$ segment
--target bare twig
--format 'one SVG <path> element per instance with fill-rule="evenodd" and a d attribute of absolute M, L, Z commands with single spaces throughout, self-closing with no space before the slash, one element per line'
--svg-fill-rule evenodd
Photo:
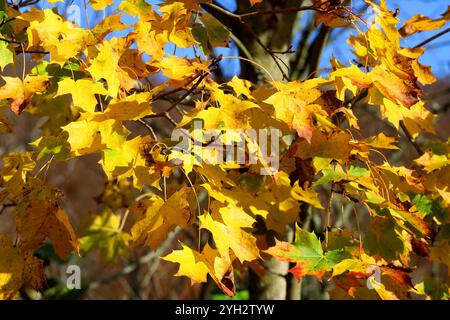
<path fill-rule="evenodd" d="M 192 87 L 188 90 L 178 99 L 173 103 L 171 105 L 168 109 L 163 112 L 149 115 L 144 117 L 143 119 L 148 118 L 166 117 L 167 118 L 168 113 L 177 106 L 181 103 L 191 94 L 196 90 L 201 83 L 210 73 L 208 72 L 200 72 L 200 73 L 193 78 L 193 79 L 197 79 L 197 80 Z M 217 67 L 217 63 L 221 60 L 221 56 L 220 56 L 213 60 L 213 61 L 210 66 L 211 70 Z M 165 96 L 165 94 L 162 95 Z M 159 99 L 161 98 L 160 96 Z"/>
<path fill-rule="evenodd" d="M 9 43 L 17 44 L 21 44 L 22 42 L 14 40 L 8 39 L 1 37 L 0 36 L 0 41 L 3 41 Z"/>
<path fill-rule="evenodd" d="M 230 17 L 241 21 L 242 23 L 244 19 L 266 15 L 268 15 L 300 12 L 310 10 L 319 12 L 324 13 L 329 12 L 329 11 L 321 9 L 317 6 L 314 5 L 310 6 L 306 6 L 286 8 L 282 8 L 270 10 L 262 11 L 257 11 L 241 14 L 235 14 L 217 5 L 210 3 L 201 2 L 200 5 L 205 8 L 209 7 L 217 10 Z"/>
<path fill-rule="evenodd" d="M 21 46 L 21 47 L 14 48 L 15 53 L 17 54 L 24 53 L 43 54 L 49 54 L 49 52 L 48 51 L 30 50 L 25 50 L 23 49 L 24 43 L 22 42 L 10 39 L 5 39 L 7 38 L 0 37 L 0 41 L 2 41 L 13 44 L 17 44 Z"/>
<path fill-rule="evenodd" d="M 41 54 L 45 55 L 50 53 L 47 51 L 31 50 L 23 50 L 19 48 L 16 48 L 15 50 L 16 54 L 30 53 L 31 54 Z"/>
<path fill-rule="evenodd" d="M 260 40 L 258 36 L 252 28 L 247 24 L 245 20 L 252 17 L 257 17 L 262 15 L 266 15 L 284 13 L 293 13 L 302 11 L 311 10 L 323 13 L 332 13 L 337 10 L 339 6 L 335 7 L 331 7 L 328 9 L 321 9 L 320 6 L 307 6 L 291 8 L 282 8 L 265 11 L 258 11 L 247 13 L 241 14 L 237 14 L 230 12 L 222 7 L 215 4 L 209 3 L 199 3 L 205 9 L 212 9 L 233 20 L 245 27 L 250 34 L 255 40 L 263 49 L 266 53 L 270 55 L 274 61 L 277 67 L 280 71 L 284 80 L 290 80 L 289 76 L 285 70 L 280 63 L 280 60 L 277 54 L 281 54 L 292 53 L 291 47 L 287 50 L 281 52 L 279 51 L 274 51 L 269 48 Z M 281 63 L 286 66 L 284 62 Z"/>
<path fill-rule="evenodd" d="M 158 139 L 154 130 L 151 125 L 146 122 L 145 121 L 145 120 L 140 119 L 136 120 L 141 124 L 147 128 L 145 129 L 147 129 L 154 140 L 157 141 Z"/>
<path fill-rule="evenodd" d="M 424 41 L 415 46 L 414 48 L 418 48 L 423 46 L 440 37 L 444 35 L 449 32 L 450 32 L 450 27 L 448 28 Z"/>

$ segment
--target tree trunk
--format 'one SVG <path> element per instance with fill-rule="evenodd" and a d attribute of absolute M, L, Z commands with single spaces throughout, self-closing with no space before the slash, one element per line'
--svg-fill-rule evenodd
<path fill-rule="evenodd" d="M 279 81 L 287 80 L 283 75 L 289 75 L 288 67 L 290 58 L 288 54 L 271 54 L 271 52 L 284 52 L 290 49 L 297 12 L 288 14 L 259 16 L 245 21 L 247 28 L 239 28 L 236 35 L 251 54 L 254 61 L 266 69 L 274 80 Z M 300 285 L 288 272 L 290 263 L 271 258 L 264 261 L 266 272 L 262 279 L 250 270 L 250 279 L 249 290 L 251 299 L 273 299 L 280 300 L 300 298 Z M 264 70 L 255 65 L 243 62 L 241 77 L 259 84 L 270 79 Z M 288 0 L 284 1 L 274 0 L 258 4 L 258 10 L 271 10 L 277 8 L 300 6 L 300 1 Z M 248 1 L 238 1 L 237 14 L 251 11 Z M 285 241 L 292 241 L 294 230 L 288 229 L 284 237 Z M 282 240 L 278 234 L 277 239 Z"/>
<path fill-rule="evenodd" d="M 297 16 L 297 12 L 291 13 L 261 15 L 240 21 L 213 7 L 205 5 L 205 9 L 225 25 L 239 41 L 237 45 L 240 51 L 240 55 L 253 61 L 255 63 L 242 62 L 240 77 L 251 81 L 256 84 L 261 84 L 269 80 L 284 81 L 289 73 L 288 67 L 290 58 L 289 54 L 279 54 L 290 49 Z M 300 284 L 288 274 L 289 263 L 272 258 L 265 260 L 264 265 L 266 272 L 262 278 L 250 270 L 249 281 L 250 299 L 300 299 Z M 237 7 L 236 14 L 248 13 L 255 10 L 262 11 L 267 11 L 275 9 L 301 6 L 302 1 L 294 0 L 272 0 L 261 3 L 252 8 L 249 1 L 237 1 Z M 276 235 L 279 240 L 293 241 L 293 230 L 288 230 L 284 236 Z M 272 235 L 272 239 L 268 239 L 268 243 L 275 242 Z M 220 4 L 214 2 L 216 6 Z"/>

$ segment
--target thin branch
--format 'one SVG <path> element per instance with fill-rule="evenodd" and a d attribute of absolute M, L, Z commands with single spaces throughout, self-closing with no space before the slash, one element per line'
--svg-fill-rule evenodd
<path fill-rule="evenodd" d="M 1 37 L 0 36 L 0 41 L 3 41 L 9 43 L 17 44 L 21 44 L 23 43 L 15 40 L 12 40 Z"/>
<path fill-rule="evenodd" d="M 219 56 L 212 61 L 209 67 L 210 72 L 201 72 L 193 77 L 191 81 L 198 79 L 189 90 L 188 90 L 179 98 L 173 103 L 171 105 L 168 109 L 163 112 L 158 113 L 149 115 L 142 118 L 137 121 L 144 125 L 150 130 L 149 126 L 143 119 L 156 118 L 161 117 L 167 119 L 170 123 L 176 127 L 178 124 L 172 117 L 169 112 L 173 109 L 178 107 L 185 99 L 195 91 L 205 78 L 209 75 L 211 71 L 218 67 L 218 63 L 222 58 L 222 56 Z M 203 146 L 207 146 L 215 140 L 212 140 L 206 143 L 198 142 L 191 136 L 186 132 L 182 129 L 182 133 L 191 140 L 194 144 L 200 144 Z M 168 93 L 172 93 L 175 91 L 173 90 L 159 96 L 160 100 L 162 96 L 166 96 Z M 152 132 L 153 137 L 156 137 L 156 133 Z"/>
<path fill-rule="evenodd" d="M 312 11 L 314 11 L 322 13 L 327 13 L 331 11 L 327 10 L 324 10 L 319 8 L 319 7 L 313 5 L 311 6 L 294 7 L 286 8 L 282 8 L 264 11 L 256 11 L 239 15 L 240 19 L 247 19 L 252 17 L 256 17 L 264 15 L 280 14 L 292 13 L 311 10 Z"/>
<path fill-rule="evenodd" d="M 270 10 L 262 11 L 257 11 L 241 14 L 236 14 L 229 11 L 215 4 L 203 2 L 199 4 L 203 7 L 208 7 L 213 8 L 230 17 L 238 20 L 242 21 L 249 18 L 256 17 L 264 15 L 270 15 L 282 13 L 292 13 L 310 10 L 325 13 L 329 12 L 329 10 L 324 10 L 314 5 L 310 6 L 293 7 L 287 8 L 282 8 Z"/>
<path fill-rule="evenodd" d="M 19 48 L 14 48 L 14 50 L 16 54 L 25 53 L 44 54 L 49 54 L 49 52 L 48 51 L 30 50 L 23 50 L 22 46 L 25 44 L 22 42 L 10 39 L 5 39 L 7 38 L 0 37 L 0 41 L 3 41 L 8 43 L 21 45 L 21 47 Z"/>
<path fill-rule="evenodd" d="M 154 101 L 162 99 L 170 95 L 178 92 L 184 90 L 188 90 L 183 87 L 179 87 L 162 93 L 154 97 L 153 100 Z M 202 76 L 202 73 L 198 73 L 193 77 L 185 84 L 187 84 L 191 83 L 197 79 L 201 76 Z"/>
<path fill-rule="evenodd" d="M 272 50 L 271 51 L 272 53 L 277 54 L 282 54 L 280 55 L 286 54 L 290 54 L 295 53 L 295 49 L 294 51 L 292 46 L 291 44 L 288 48 L 288 49 L 280 51 Z"/>
<path fill-rule="evenodd" d="M 206 73 L 201 73 L 200 79 L 199 77 L 197 81 L 188 91 L 187 91 L 178 99 L 173 103 L 171 105 L 166 111 L 154 114 L 149 115 L 144 117 L 143 119 L 150 118 L 165 117 L 168 112 L 169 112 L 177 106 L 182 102 L 198 87 L 205 77 L 207 77 L 209 73 L 204 72 Z"/>
<path fill-rule="evenodd" d="M 411 134 L 408 130 L 403 120 L 400 120 L 399 124 L 405 134 L 405 135 L 409 141 L 413 146 L 417 152 L 420 156 L 424 154 L 424 152 L 421 148 L 415 141 Z"/>
<path fill-rule="evenodd" d="M 290 81 L 290 79 L 288 75 L 281 65 L 280 64 L 276 55 L 276 52 L 273 51 L 269 48 L 260 40 L 258 36 L 252 28 L 247 25 L 248 24 L 243 23 L 243 24 L 254 38 L 258 44 L 262 47 L 264 51 L 271 56 L 275 63 L 277 67 L 280 71 L 283 77 L 283 81 L 285 79 L 289 81 Z"/>
<path fill-rule="evenodd" d="M 146 127 L 146 128 L 149 132 L 154 140 L 157 141 L 158 139 L 154 130 L 151 125 L 148 124 L 148 123 L 141 119 L 138 119 L 137 122 L 138 122 L 144 126 Z"/>
<path fill-rule="evenodd" d="M 176 127 L 178 124 L 172 117 L 168 112 L 167 110 L 166 113 L 165 111 L 163 117 L 167 119 L 170 123 Z"/>
<path fill-rule="evenodd" d="M 352 99 L 345 104 L 345 107 L 351 109 L 360 101 L 366 97 L 367 97 L 368 93 L 368 89 L 367 88 L 363 88 L 365 89 L 361 90 L 359 94 L 353 97 L 353 99 Z"/>
<path fill-rule="evenodd" d="M 322 9 L 316 6 L 308 6 L 292 8 L 285 8 L 275 9 L 267 11 L 257 11 L 248 13 L 240 14 L 236 14 L 229 11 L 218 5 L 210 3 L 199 3 L 205 10 L 212 9 L 217 12 L 230 19 L 235 21 L 244 26 L 257 43 L 262 47 L 264 51 L 271 56 L 282 75 L 283 79 L 290 80 L 289 76 L 285 70 L 282 66 L 279 61 L 279 57 L 275 55 L 280 54 L 292 53 L 291 48 L 282 52 L 273 51 L 269 48 L 260 40 L 258 36 L 252 28 L 247 24 L 245 20 L 251 17 L 256 17 L 256 16 L 273 14 L 282 13 L 290 13 L 303 11 L 308 10 L 312 10 L 317 11 L 323 13 L 330 13 L 336 10 L 338 8 L 336 7 L 326 10 Z M 285 64 L 284 62 L 281 63 Z"/>
<path fill-rule="evenodd" d="M 414 49 L 417 48 L 421 47 L 440 37 L 444 35 L 449 32 L 450 32 L 450 27 L 448 28 L 424 41 L 415 46 Z"/>
<path fill-rule="evenodd" d="M 0 27 L 1 27 L 10 22 L 16 19 L 15 17 L 12 17 L 8 19 L 3 19 L 1 23 L 0 22 Z"/>
<path fill-rule="evenodd" d="M 47 51 L 31 50 L 23 50 L 19 48 L 16 48 L 15 50 L 16 54 L 28 53 L 33 54 L 41 54 L 45 55 L 50 53 Z"/>
<path fill-rule="evenodd" d="M 309 49 L 309 53 L 303 71 L 306 71 L 306 66 L 308 69 L 308 78 L 314 76 L 317 71 L 321 55 L 323 51 L 324 46 L 326 43 L 330 29 L 330 28 L 323 24 L 320 28 L 318 33 L 312 44 L 312 45 Z M 303 72 L 301 70 L 300 74 Z"/>
<path fill-rule="evenodd" d="M 28 6 L 33 5 L 39 2 L 39 0 L 27 0 L 23 1 L 18 1 L 20 2 L 16 4 L 12 3 L 7 3 L 9 4 L 7 5 L 16 10 L 20 10 L 18 9 Z"/>
<path fill-rule="evenodd" d="M 197 88 L 202 82 L 209 74 L 209 72 L 203 72 L 199 74 L 200 76 L 193 86 L 187 91 L 176 101 L 165 111 L 168 112 L 170 111 L 178 105 L 185 99 L 193 92 L 197 89 Z M 215 68 L 210 68 L 213 69 Z"/>
<path fill-rule="evenodd" d="M 84 15 L 85 13 L 86 23 L 87 29 L 91 29 L 90 25 L 89 18 L 88 10 L 86 0 L 83 0 L 84 6 Z"/>
<path fill-rule="evenodd" d="M 255 60 L 254 59 L 252 55 L 245 45 L 242 42 L 232 31 L 230 34 L 230 37 L 231 39 L 247 58 L 251 60 Z"/>
<path fill-rule="evenodd" d="M 149 118 L 166 117 L 167 117 L 168 112 L 169 112 L 181 103 L 193 92 L 194 92 L 201 83 L 210 73 L 208 72 L 202 72 L 193 78 L 194 79 L 198 78 L 194 85 L 188 90 L 178 99 L 166 110 L 164 112 L 153 114 L 143 117 L 143 119 Z M 213 61 L 210 66 L 211 71 L 215 68 L 216 68 L 218 63 L 221 59 L 221 55 L 215 59 Z"/>

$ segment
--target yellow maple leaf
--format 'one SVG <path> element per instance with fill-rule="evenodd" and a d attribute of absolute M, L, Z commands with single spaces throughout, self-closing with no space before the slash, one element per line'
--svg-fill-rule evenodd
<path fill-rule="evenodd" d="M 46 282 L 46 279 L 43 268 L 43 261 L 34 256 L 32 252 L 21 252 L 19 248 L 12 245 L 10 237 L 0 233 L 0 300 L 10 300 L 16 298 L 21 288 L 27 285 L 31 285 L 35 290 L 41 290 Z"/>
<path fill-rule="evenodd" d="M 120 215 L 115 214 L 111 209 L 107 209 L 100 215 L 96 215 L 84 234 L 84 236 L 79 239 L 80 246 L 80 250 L 82 253 L 89 252 L 96 249 L 99 249 L 101 254 L 102 259 L 106 262 L 111 262 L 118 256 L 125 256 L 128 252 L 128 242 L 130 239 L 130 235 L 120 229 L 122 221 Z"/>
<path fill-rule="evenodd" d="M 423 167 L 426 172 L 429 173 L 433 171 L 449 165 L 450 165 L 450 160 L 448 156 L 449 155 L 441 155 L 435 154 L 428 152 L 427 152 L 417 159 L 414 160 L 416 163 Z"/>
<path fill-rule="evenodd" d="M 249 232 L 244 231 L 245 228 L 251 228 L 256 220 L 250 216 L 242 209 L 234 206 L 220 207 L 216 205 L 212 207 L 213 213 L 212 215 L 206 213 L 199 217 L 200 223 L 200 227 L 209 230 L 212 234 L 217 247 L 222 257 L 229 257 L 229 250 L 231 249 L 235 255 L 241 262 L 254 260 L 259 257 L 259 252 L 256 246 L 256 238 L 252 236 Z"/>
<path fill-rule="evenodd" d="M 120 69 L 118 65 L 120 57 L 119 53 L 112 46 L 110 41 L 105 41 L 100 45 L 98 47 L 98 52 L 97 56 L 93 59 L 90 66 L 86 69 L 92 76 L 97 82 L 101 79 L 105 79 L 107 83 L 108 87 L 107 89 L 108 93 L 111 97 L 116 97 L 118 93 L 120 85 L 120 77 L 119 75 Z"/>
<path fill-rule="evenodd" d="M 122 54 L 119 61 L 119 65 L 130 77 L 134 79 L 145 78 L 155 73 L 158 69 L 150 63 L 152 62 L 144 63 L 143 58 L 143 53 L 136 49 L 126 49 Z"/>
<path fill-rule="evenodd" d="M 421 91 L 417 85 L 417 84 L 411 82 L 407 83 L 391 72 L 383 65 L 379 65 L 374 68 L 369 74 L 373 81 L 377 89 L 381 92 L 383 96 L 388 98 L 394 102 L 399 103 L 408 108 L 409 108 L 418 102 L 420 100 L 418 98 L 421 93 Z"/>
<path fill-rule="evenodd" d="M 251 81 L 241 79 L 236 76 L 235 76 L 226 84 L 232 87 L 238 97 L 241 95 L 245 96 L 249 98 L 252 98 L 252 94 L 250 89 L 252 85 Z"/>
<path fill-rule="evenodd" d="M 111 119 L 119 121 L 132 120 L 136 120 L 141 118 L 147 115 L 153 114 L 150 104 L 151 100 L 151 93 L 147 92 L 142 93 L 133 94 L 121 99 L 112 99 L 104 112 L 98 112 L 94 114 L 90 118 L 90 120 L 99 122 Z"/>
<path fill-rule="evenodd" d="M 3 77 L 3 80 L 6 82 L 4 86 L 0 87 L 0 99 L 11 99 L 11 110 L 17 114 L 20 114 L 23 110 L 30 102 L 34 95 L 35 94 L 44 92 L 50 84 L 50 79 L 46 76 L 35 76 L 27 75 L 23 81 L 19 78 L 13 77 Z"/>
<path fill-rule="evenodd" d="M 193 217 L 189 205 L 188 197 L 191 191 L 188 187 L 184 187 L 176 192 L 164 202 L 161 198 L 155 196 L 148 200 L 143 201 L 144 209 L 142 216 L 131 229 L 131 233 L 132 239 L 135 245 L 140 245 L 144 244 L 155 250 L 167 236 L 168 233 L 173 230 L 176 226 L 185 227 L 193 223 Z"/>
<path fill-rule="evenodd" d="M 101 40 L 102 40 L 110 33 L 114 31 L 119 31 L 128 28 L 128 26 L 124 24 L 121 20 L 122 15 L 120 14 L 112 14 L 114 15 L 109 15 L 92 28 L 92 32 L 96 39 Z"/>
<path fill-rule="evenodd" d="M 135 160 L 139 155 L 140 147 L 142 140 L 139 136 L 131 140 L 125 140 L 125 136 L 123 136 L 123 141 L 119 141 L 118 145 L 112 145 L 106 141 L 108 148 L 103 151 L 102 158 L 99 163 L 101 164 L 103 169 L 109 178 L 122 175 L 123 176 L 131 169 L 135 166 Z"/>
<path fill-rule="evenodd" d="M 161 14 L 161 19 L 154 22 L 155 28 L 168 30 L 168 40 L 177 46 L 183 48 L 187 48 L 195 44 L 196 42 L 192 36 L 190 24 L 191 12 L 184 2 L 179 1 L 171 3 L 163 4 L 160 7 Z"/>
<path fill-rule="evenodd" d="M 17 296 L 18 290 L 22 287 L 23 281 L 23 275 L 25 264 L 25 262 L 17 249 L 13 247 L 11 242 L 9 238 L 1 233 L 0 238 L 0 300 L 13 299 Z"/>
<path fill-rule="evenodd" d="M 69 252 L 78 252 L 78 241 L 74 231 L 64 210 L 59 207 L 51 189 L 42 184 L 42 182 L 33 179 L 26 184 L 27 196 L 15 209 L 15 214 L 17 230 L 20 235 L 20 249 L 24 251 L 33 250 L 41 246 L 44 240 L 48 238 L 52 243 L 56 252 L 61 259 L 65 260 Z"/>
<path fill-rule="evenodd" d="M 207 274 L 209 273 L 209 268 L 206 263 L 202 260 L 201 254 L 182 243 L 181 242 L 182 250 L 176 250 L 162 258 L 165 260 L 176 263 L 179 263 L 180 266 L 176 276 L 186 276 L 190 278 L 193 283 L 201 283 L 206 282 L 207 278 Z"/>
<path fill-rule="evenodd" d="M 369 160 L 369 156 L 371 151 L 375 149 L 392 149 L 394 150 L 399 148 L 393 143 L 396 143 L 396 138 L 387 136 L 383 133 L 378 134 L 378 135 L 364 139 L 365 140 L 357 140 L 359 141 L 354 140 L 350 141 L 350 145 L 354 146 L 354 149 L 350 152 L 353 154 L 357 154 L 364 159 Z"/>
<path fill-rule="evenodd" d="M 368 84 L 353 82 L 353 88 L 356 84 L 359 88 L 369 88 L 369 103 L 374 104 L 382 104 L 382 99 L 374 99 L 378 95 L 409 108 L 418 102 L 422 92 L 417 83 L 428 84 L 436 82 L 430 67 L 421 65 L 418 61 L 419 57 L 423 54 L 424 49 L 418 48 L 402 48 L 399 41 L 400 35 L 397 29 L 398 18 L 395 17 L 394 13 L 386 9 L 385 2 L 379 6 L 369 1 L 377 13 L 375 22 L 370 28 L 365 35 L 360 34 L 358 37 L 351 37 L 349 42 L 354 48 L 357 55 L 364 66 L 371 66 L 374 68 L 365 76 L 370 80 Z M 348 80 L 344 82 L 347 78 L 355 77 L 347 74 L 343 77 L 337 78 L 338 82 L 338 96 L 342 101 L 344 87 L 348 84 Z M 354 68 L 360 79 L 362 72 Z M 339 67 L 336 73 L 342 72 Z M 354 93 L 356 89 L 351 89 Z M 378 89 L 380 94 L 376 93 Z"/>
<path fill-rule="evenodd" d="M 84 119 L 72 122 L 61 128 L 69 134 L 68 140 L 67 140 L 71 147 L 72 152 L 76 156 L 87 154 L 99 151 L 105 147 L 101 141 L 101 136 L 98 122 L 91 121 Z M 107 123 L 110 124 L 110 121 Z"/>
<path fill-rule="evenodd" d="M 163 58 L 165 53 L 163 48 L 168 41 L 168 36 L 167 31 L 160 32 L 152 29 L 152 24 L 145 21 L 141 20 L 136 23 L 134 34 L 136 40 L 137 46 L 140 52 L 145 52 L 155 60 L 159 60 Z"/>
<path fill-rule="evenodd" d="M 432 19 L 426 16 L 418 14 L 408 20 L 404 22 L 402 27 L 399 31 L 402 37 L 410 36 L 415 33 L 420 32 L 434 30 L 438 29 L 445 25 L 446 20 L 442 18 L 438 19 Z"/>
<path fill-rule="evenodd" d="M 77 28 L 72 22 L 68 21 L 49 9 L 41 10 L 32 7 L 30 11 L 25 12 L 18 18 L 29 22 L 29 27 L 27 31 L 28 37 L 29 49 L 35 49 L 42 47 L 50 52 L 51 61 L 63 65 L 67 60 L 76 56 L 84 49 L 86 45 L 93 41 L 93 37 L 90 31 L 81 28 Z"/>
<path fill-rule="evenodd" d="M 8 64 L 14 63 L 15 57 L 14 50 L 12 44 L 9 43 L 5 41 L 1 41 L 0 44 L 0 67 L 3 72 L 5 68 Z"/>
<path fill-rule="evenodd" d="M 313 190 L 314 189 L 308 188 L 304 188 L 300 187 L 297 182 L 291 192 L 291 196 L 295 199 L 310 204 L 315 207 L 320 209 L 324 209 L 324 208 L 318 199 L 318 193 Z"/>
<path fill-rule="evenodd" d="M 325 111 L 323 111 L 320 105 L 314 103 L 323 94 L 320 90 L 316 88 L 317 84 L 316 80 L 313 81 L 307 81 L 303 83 L 297 82 L 292 82 L 288 84 L 275 83 L 275 86 L 280 90 L 264 101 L 266 103 L 273 104 L 276 118 L 286 123 L 291 128 L 295 129 L 300 137 L 305 138 L 310 144 L 314 129 L 313 120 L 313 114 L 320 114 L 327 115 Z"/>
<path fill-rule="evenodd" d="M 141 0 L 125 0 L 121 1 L 118 8 L 128 13 L 133 16 L 138 16 L 140 21 L 151 21 L 155 20 L 157 15 L 154 11 L 152 5 L 145 1 Z"/>
<path fill-rule="evenodd" d="M 97 104 L 97 100 L 96 95 L 107 95 L 108 93 L 101 83 L 96 82 L 89 79 L 80 79 L 75 81 L 70 78 L 65 78 L 58 82 L 58 88 L 57 95 L 71 94 L 74 105 L 81 108 L 87 112 L 93 112 Z"/>
<path fill-rule="evenodd" d="M 161 70 L 164 75 L 172 80 L 184 80 L 196 75 L 200 71 L 207 72 L 209 71 L 207 62 L 200 62 L 195 59 L 185 59 L 172 55 L 168 57 L 164 57 L 157 65 Z"/>
<path fill-rule="evenodd" d="M 267 228 L 275 231 L 281 234 L 285 234 L 285 226 L 292 223 L 298 219 L 298 209 L 299 205 L 297 199 L 290 194 L 293 190 L 289 176 L 289 174 L 283 171 L 279 171 L 276 175 L 274 179 L 265 183 L 263 188 L 258 192 L 256 198 L 249 194 L 251 202 L 244 204 L 244 207 L 249 206 L 250 211 L 255 215 L 261 216 L 265 221 Z"/>
<path fill-rule="evenodd" d="M 336 95 L 339 100 L 344 101 L 345 99 L 345 94 L 346 90 L 351 91 L 355 96 L 360 88 L 369 88 L 372 86 L 373 82 L 367 74 L 362 71 L 355 65 L 351 64 L 350 67 L 346 67 L 340 66 L 334 71 L 330 74 L 330 78 L 335 81 L 335 85 L 337 90 Z"/>
<path fill-rule="evenodd" d="M 217 102 L 221 103 L 219 108 L 213 107 L 204 110 L 202 104 L 197 104 L 197 107 L 186 114 L 178 125 L 180 128 L 195 119 L 199 119 L 203 120 L 203 124 L 202 128 L 206 130 L 211 129 L 232 129 L 243 130 L 251 128 L 250 119 L 250 109 L 259 109 L 259 105 L 247 100 L 241 100 L 229 94 L 223 95 L 222 99 Z M 233 134 L 231 131 L 224 136 L 224 140 L 227 135 L 231 139 Z"/>
<path fill-rule="evenodd" d="M 190 248 L 181 242 L 182 250 L 175 250 L 171 253 L 163 257 L 164 260 L 180 264 L 179 269 L 175 276 L 186 276 L 190 278 L 192 283 L 201 283 L 206 282 L 209 273 L 216 283 L 227 295 L 232 296 L 235 294 L 235 290 L 232 265 L 230 261 L 220 256 L 217 251 L 211 248 L 207 242 L 201 253 Z"/>
<path fill-rule="evenodd" d="M 114 1 L 112 0 L 91 0 L 89 1 L 90 3 L 92 8 L 97 11 L 103 10 L 108 6 L 112 5 Z"/>
<path fill-rule="evenodd" d="M 252 6 L 259 3 L 263 2 L 263 0 L 249 0 Z"/>
<path fill-rule="evenodd" d="M 289 152 L 286 156 L 287 158 L 292 157 L 298 157 L 302 159 L 307 159 L 312 157 L 331 158 L 337 160 L 342 163 L 344 163 L 348 160 L 352 148 L 350 144 L 351 136 L 345 132 L 339 132 L 325 133 L 318 130 L 313 132 L 310 143 L 302 139 L 296 139 L 290 148 Z"/>

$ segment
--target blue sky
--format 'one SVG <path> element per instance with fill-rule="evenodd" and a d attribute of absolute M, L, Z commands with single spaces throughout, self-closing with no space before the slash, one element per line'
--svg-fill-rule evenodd
<path fill-rule="evenodd" d="M 405 21 L 417 13 L 423 14 L 433 18 L 438 18 L 447 8 L 450 2 L 446 0 L 387 0 L 388 5 L 391 10 L 400 9 L 399 17 L 401 21 Z M 450 33 L 448 33 L 428 45 L 425 54 L 420 58 L 421 63 L 432 66 L 432 69 L 436 76 L 440 78 L 450 75 Z M 339 29 L 335 30 L 330 44 L 323 53 L 321 59 L 320 68 L 328 68 L 330 59 L 333 55 L 339 59 L 342 63 L 348 63 L 353 57 L 348 46 L 345 41 L 348 37 L 350 33 L 355 31 Z M 409 37 L 403 45 L 412 47 L 424 40 L 439 32 L 440 31 L 432 31 L 417 34 Z M 239 73 L 239 62 L 235 60 L 226 60 L 221 63 L 226 66 L 225 73 L 228 77 Z M 88 13 L 92 26 L 103 17 L 103 12 L 96 12 L 90 9 Z M 229 10 L 234 11 L 236 7 L 236 0 L 221 0 L 219 2 Z M 217 52 L 226 55 L 237 55 L 237 50 L 233 46 L 230 48 L 219 48 Z M 184 56 L 192 56 L 192 49 L 187 49 L 183 50 L 177 49 L 177 55 Z M 106 15 L 114 11 L 120 1 L 115 0 L 115 5 L 107 8 Z M 124 23 L 131 24 L 133 20 L 126 16 L 123 19 Z M 81 15 L 82 27 L 86 26 L 83 9 Z M 73 2 L 83 8 L 83 0 L 76 0 Z M 360 0 L 353 0 L 353 4 L 357 7 L 363 2 Z M 46 1 L 42 1 L 42 7 L 54 7 L 50 5 Z M 155 4 L 162 2 L 155 0 L 146 0 L 150 3 Z M 167 51 L 172 52 L 174 46 L 168 45 Z M 298 41 L 298 37 L 295 37 L 293 42 Z M 312 14 L 311 12 L 306 12 L 305 15 Z M 64 6 L 62 3 L 57 6 Z"/>

